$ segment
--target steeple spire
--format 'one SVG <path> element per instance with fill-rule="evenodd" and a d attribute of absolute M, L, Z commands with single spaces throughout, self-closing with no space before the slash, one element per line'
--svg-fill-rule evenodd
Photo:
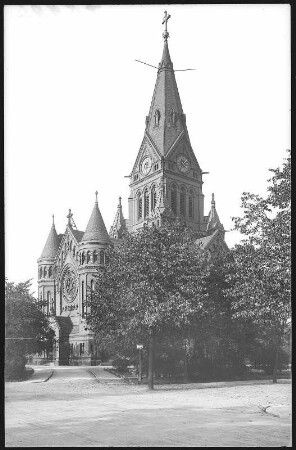
<path fill-rule="evenodd" d="M 216 210 L 214 193 L 212 193 L 211 208 L 208 218 L 207 229 L 207 231 L 215 230 L 217 229 L 221 231 L 224 231 L 224 228 L 220 221 L 218 214 Z"/>
<path fill-rule="evenodd" d="M 102 243 L 109 243 L 110 239 L 107 231 L 100 211 L 98 205 L 98 201 L 97 197 L 98 193 L 96 190 L 96 198 L 94 207 L 90 218 L 85 232 L 82 238 L 81 242 L 87 242 L 96 241 Z"/>
<path fill-rule="evenodd" d="M 118 201 L 117 211 L 114 219 L 113 224 L 110 229 L 110 237 L 117 239 L 123 238 L 122 237 L 124 232 L 126 232 L 126 222 L 124 218 L 122 210 L 121 197 L 119 197 L 119 203 Z"/>

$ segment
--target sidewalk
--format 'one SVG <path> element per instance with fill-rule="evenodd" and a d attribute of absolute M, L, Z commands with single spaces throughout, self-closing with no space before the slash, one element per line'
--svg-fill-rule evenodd
<path fill-rule="evenodd" d="M 45 382 L 52 376 L 54 369 L 54 367 L 48 366 L 28 365 L 27 367 L 33 368 L 34 372 L 27 380 L 23 381 L 23 383 L 36 383 Z"/>

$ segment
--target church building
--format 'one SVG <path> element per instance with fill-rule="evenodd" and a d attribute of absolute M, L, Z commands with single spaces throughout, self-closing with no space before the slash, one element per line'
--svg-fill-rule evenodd
<path fill-rule="evenodd" d="M 173 67 L 168 45 L 167 21 L 170 17 L 165 11 L 163 39 L 164 39 L 162 56 L 158 67 L 157 76 L 149 112 L 145 119 L 144 136 L 130 174 L 130 194 L 128 200 L 128 219 L 124 218 L 120 196 L 113 224 L 108 234 L 98 205 L 97 192 L 93 209 L 85 231 L 77 230 L 71 209 L 67 216 L 68 221 L 64 233 L 58 234 L 53 221 L 47 240 L 38 262 L 38 302 L 50 319 L 51 324 L 56 334 L 56 344 L 51 356 L 52 360 L 57 364 L 95 365 L 99 362 L 93 335 L 86 327 L 87 310 L 85 304 L 88 290 L 93 289 L 94 277 L 99 267 L 105 264 L 105 250 L 111 245 L 117 245 L 125 232 L 133 233 L 145 225 L 160 226 L 167 216 L 179 218 L 189 227 L 199 233 L 197 243 L 212 252 L 224 251 L 228 249 L 225 239 L 225 230 L 218 217 L 213 193 L 209 214 L 204 216 L 203 174 L 191 144 Z M 35 356 L 34 363 L 44 363 L 44 358 Z"/>

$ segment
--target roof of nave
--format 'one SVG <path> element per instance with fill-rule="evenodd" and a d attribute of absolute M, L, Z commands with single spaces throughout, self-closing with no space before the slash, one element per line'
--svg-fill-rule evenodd
<path fill-rule="evenodd" d="M 97 195 L 96 191 L 96 199 L 94 207 L 90 218 L 85 232 L 82 237 L 81 241 L 83 242 L 98 241 L 102 243 L 110 243 L 110 238 L 107 231 L 100 211 L 98 206 Z"/>

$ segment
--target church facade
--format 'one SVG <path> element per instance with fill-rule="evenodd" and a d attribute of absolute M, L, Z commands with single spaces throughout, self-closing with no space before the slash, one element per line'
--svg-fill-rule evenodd
<path fill-rule="evenodd" d="M 58 234 L 53 221 L 45 246 L 38 261 L 38 301 L 44 312 L 49 316 L 51 324 L 56 334 L 56 343 L 50 358 L 57 364 L 73 364 L 94 365 L 100 363 L 98 356 L 93 334 L 86 329 L 86 320 L 88 312 L 86 308 L 86 297 L 93 288 L 95 275 L 99 267 L 105 264 L 105 251 L 108 246 L 117 244 L 126 232 L 134 233 L 145 225 L 161 226 L 166 217 L 176 217 L 198 233 L 198 243 L 211 252 L 226 251 L 227 247 L 225 240 L 225 230 L 218 217 L 213 193 L 209 215 L 204 215 L 203 174 L 191 144 L 173 67 L 168 45 L 167 21 L 169 17 L 166 13 L 164 21 L 165 25 L 163 53 L 158 67 L 156 81 L 149 112 L 145 120 L 144 136 L 130 175 L 130 194 L 128 200 L 128 219 L 124 219 L 120 197 L 114 221 L 108 234 L 98 205 L 97 192 L 94 207 L 85 231 L 77 230 L 71 210 L 67 216 L 68 221 L 64 234 Z M 34 357 L 36 363 L 41 362 L 45 359 L 41 355 Z"/>

